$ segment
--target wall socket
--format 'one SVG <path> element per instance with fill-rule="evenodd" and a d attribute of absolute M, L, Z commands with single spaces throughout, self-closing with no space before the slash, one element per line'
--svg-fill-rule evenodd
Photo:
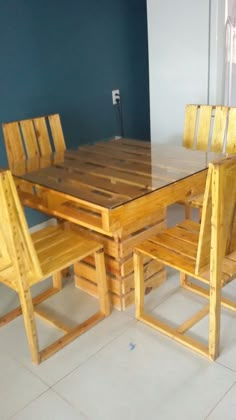
<path fill-rule="evenodd" d="M 112 90 L 112 104 L 115 105 L 117 104 L 117 99 L 120 99 L 120 90 L 118 89 L 114 90 Z"/>

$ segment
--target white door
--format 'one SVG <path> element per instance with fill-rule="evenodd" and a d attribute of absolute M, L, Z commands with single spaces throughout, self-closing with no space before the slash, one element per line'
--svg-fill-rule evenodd
<path fill-rule="evenodd" d="M 219 40 L 217 34 L 217 28 L 219 16 L 218 3 L 223 4 L 225 0 L 147 0 L 149 59 L 150 103 L 151 137 L 152 142 L 181 144 L 184 120 L 184 111 L 186 103 L 201 103 L 216 102 L 216 93 L 213 87 L 217 85 L 217 62 L 219 58 L 219 51 L 216 45 Z M 222 40 L 224 36 L 222 31 Z"/>
<path fill-rule="evenodd" d="M 225 25 L 226 32 L 225 46 L 226 48 L 225 55 L 225 104 L 231 106 L 236 106 L 236 0 L 227 0 L 226 4 Z"/>

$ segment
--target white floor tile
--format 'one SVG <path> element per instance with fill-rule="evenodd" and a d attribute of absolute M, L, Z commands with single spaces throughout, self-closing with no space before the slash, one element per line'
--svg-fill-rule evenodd
<path fill-rule="evenodd" d="M 5 420 L 7 419 L 21 409 L 46 390 L 47 390 L 47 386 L 38 378 L 7 355 L 1 351 L 0 356 L 0 420 Z"/>
<path fill-rule="evenodd" d="M 222 420 L 226 415 L 229 420 L 235 420 L 236 398 L 236 313 L 222 309 L 221 348 L 220 355 L 216 362 L 212 362 L 135 320 L 135 309 L 134 305 L 122 313 L 114 310 L 110 316 L 39 366 L 35 366 L 31 363 L 22 316 L 0 329 L 0 420 L 42 420 L 52 419 L 105 420 L 179 420 Z M 169 269 L 167 282 L 145 297 L 146 310 L 154 315 L 169 319 L 173 325 L 180 324 L 206 303 L 206 300 L 179 289 L 179 276 L 176 271 Z M 59 313 L 71 323 L 73 318 L 80 323 L 98 309 L 97 300 L 78 290 L 72 288 L 71 281 L 67 278 L 65 290 L 50 299 L 51 310 L 58 315 Z M 18 305 L 16 295 L 0 284 L 0 314 L 4 313 Z M 42 347 L 59 337 L 60 333 L 40 320 L 36 323 L 39 328 L 40 343 Z M 176 205 L 168 208 L 168 226 L 172 225 L 184 218 L 184 206 Z M 191 328 L 191 335 L 206 340 L 208 333 L 208 316 Z M 226 289 L 227 294 L 236 296 L 236 284 L 232 283 Z M 35 288 L 34 293 L 44 290 L 50 284 L 49 280 Z M 197 211 L 193 214 L 197 219 Z M 49 391 L 48 386 L 54 386 Z"/>
<path fill-rule="evenodd" d="M 47 385 L 52 385 L 82 363 L 125 330 L 125 328 L 135 321 L 124 313 L 113 310 L 112 314 L 81 336 L 44 362 L 38 366 L 33 365 L 31 361 L 22 317 L 19 317 L 10 323 L 0 329 L 0 338 L 2 345 L 2 350 L 9 353 L 17 360 L 22 363 L 35 374 L 39 376 Z M 62 314 L 66 317 L 69 324 L 70 318 L 75 319 L 80 323 L 98 310 L 98 304 L 96 299 L 77 289 L 76 290 L 71 283 L 62 293 L 59 293 L 50 298 L 50 307 L 54 312 Z M 54 328 L 49 326 L 40 320 L 36 320 L 39 332 L 39 341 L 42 348 L 61 336 L 60 332 Z M 43 306 L 47 305 L 46 302 Z"/>
<path fill-rule="evenodd" d="M 89 420 L 89 419 L 69 404 L 53 391 L 49 390 L 43 394 L 36 399 L 21 411 L 14 416 L 11 420 Z"/>
<path fill-rule="evenodd" d="M 221 320 L 221 350 L 219 358 L 218 357 L 217 362 L 235 371 L 236 373 L 236 362 L 235 358 L 236 350 L 236 313 L 232 313 L 231 311 L 226 311 L 226 309 L 223 313 Z"/>
<path fill-rule="evenodd" d="M 217 403 L 236 380 L 236 374 L 215 363 L 211 362 L 167 338 L 141 323 L 137 323 L 128 329 L 118 338 L 108 345 L 89 360 L 53 387 L 72 404 L 78 407 L 92 420 L 119 420 L 123 418 L 129 420 L 142 420 L 146 418 L 150 420 L 163 419 L 179 419 L 185 420 L 194 419 L 199 420 L 204 418 Z"/>
<path fill-rule="evenodd" d="M 179 281 L 179 276 L 176 271 L 168 267 L 167 270 L 167 281 L 164 283 L 159 287 L 155 289 L 149 294 L 145 296 L 145 310 L 149 312 L 150 312 L 157 306 L 161 303 L 171 295 L 175 293 L 179 288 L 180 280 Z M 133 304 L 125 310 L 125 313 L 130 316 L 134 318 L 135 318 L 135 305 Z"/>
<path fill-rule="evenodd" d="M 136 322 L 116 311 L 114 311 L 111 316 L 105 319 L 70 344 L 37 367 L 32 365 L 28 366 L 31 370 L 46 382 L 47 384 L 52 385 L 55 383 L 88 359 L 94 354 L 111 341 L 122 333 L 130 324 Z"/>
<path fill-rule="evenodd" d="M 156 306 L 152 311 L 152 315 L 157 317 L 162 320 L 167 322 L 174 327 L 178 327 L 189 318 L 191 317 L 204 306 L 206 305 L 207 301 L 203 298 L 194 294 L 189 291 L 185 290 L 179 286 L 174 289 L 168 291 L 168 295 L 163 295 L 163 301 Z"/>
<path fill-rule="evenodd" d="M 218 363 L 236 372 L 236 362 L 235 358 L 236 346 L 236 312 L 222 307 L 221 312 L 221 322 L 220 345 L 220 354 L 216 361 Z M 210 317 L 206 316 L 191 329 L 191 335 L 196 338 L 201 338 L 205 343 L 208 337 L 209 323 L 209 318 Z M 236 282 L 232 282 L 223 290 L 223 294 L 232 299 L 236 300 Z M 208 301 L 204 298 L 203 301 L 205 303 Z"/>
<path fill-rule="evenodd" d="M 236 416 L 236 384 L 232 386 L 232 387 L 226 394 L 216 407 L 210 414 L 210 415 L 205 418 L 208 420 L 221 420 L 225 418 L 227 418 L 227 420 L 235 420 Z"/>

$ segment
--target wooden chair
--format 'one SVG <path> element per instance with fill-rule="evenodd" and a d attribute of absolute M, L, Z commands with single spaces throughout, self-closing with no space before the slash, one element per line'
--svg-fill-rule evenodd
<path fill-rule="evenodd" d="M 0 175 L 0 266 L 0 281 L 18 293 L 21 306 L 0 318 L 0 326 L 5 325 L 19 315 L 23 314 L 24 322 L 30 350 L 33 363 L 37 364 L 46 359 L 104 318 L 109 315 L 110 309 L 107 281 L 105 271 L 103 246 L 93 240 L 81 238 L 77 233 L 62 229 L 59 225 L 46 228 L 30 235 L 12 176 L 10 171 L 2 171 Z M 72 328 L 37 308 L 37 305 L 46 299 L 62 289 L 61 270 L 71 265 L 76 265 L 81 259 L 93 253 L 95 258 L 100 306 L 100 310 L 83 323 Z M 35 314 L 63 332 L 64 336 L 40 351 L 35 321 Z M 53 286 L 32 300 L 30 287 L 51 276 L 53 277 Z"/>
<path fill-rule="evenodd" d="M 166 230 L 162 233 L 149 238 L 135 248 L 134 257 L 136 304 L 136 317 L 141 321 L 183 344 L 214 360 L 219 355 L 220 323 L 221 305 L 236 311 L 236 302 L 222 297 L 221 292 L 222 287 L 236 277 L 236 156 L 232 156 L 214 164 L 209 165 L 203 208 L 201 225 L 191 220 L 187 219 L 175 226 Z M 181 286 L 207 299 L 208 303 L 197 313 L 181 325 L 175 328 L 162 320 L 157 319 L 144 312 L 144 288 L 143 259 L 147 256 L 175 269 L 180 271 Z M 184 334 L 207 314 L 209 314 L 209 329 L 208 346 L 192 336 Z M 198 282 L 188 280 L 188 276 L 198 280 Z M 201 282 L 209 286 L 200 286 Z"/>
<path fill-rule="evenodd" d="M 226 152 L 228 154 L 236 153 L 236 108 L 223 106 L 197 105 L 186 105 L 183 141 L 183 146 L 187 148 L 193 149 L 210 151 L 218 153 Z M 186 217 L 191 218 L 191 209 L 192 207 L 201 209 L 203 204 L 203 194 L 198 195 L 184 200 Z"/>
<path fill-rule="evenodd" d="M 3 132 L 8 160 L 10 169 L 12 169 L 15 162 L 24 160 L 27 158 L 32 158 L 49 155 L 53 152 L 63 152 L 66 147 L 60 120 L 60 116 L 57 114 L 47 116 L 7 123 L 3 123 Z"/>
<path fill-rule="evenodd" d="M 13 173 L 18 173 L 25 172 L 25 159 L 31 159 L 27 164 L 29 169 L 36 170 L 40 167 L 42 167 L 44 163 L 36 158 L 49 156 L 55 152 L 63 152 L 66 148 L 59 114 L 40 117 L 7 123 L 3 123 L 2 126 L 3 132 L 9 167 Z M 32 194 L 32 186 L 26 184 L 21 181 L 15 180 L 20 192 L 21 191 Z M 41 191 L 39 187 L 35 187 L 34 192 L 36 195 L 41 196 Z M 48 161 L 46 159 L 45 166 L 48 166 Z M 60 219 L 57 219 L 59 223 L 64 222 Z"/>

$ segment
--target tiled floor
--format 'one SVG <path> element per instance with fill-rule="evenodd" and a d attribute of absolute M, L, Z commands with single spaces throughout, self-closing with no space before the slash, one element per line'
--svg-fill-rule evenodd
<path fill-rule="evenodd" d="M 207 420 L 236 419 L 236 314 L 223 309 L 222 321 L 221 354 L 216 362 L 211 362 L 192 351 L 136 321 L 134 315 L 134 306 L 122 313 L 114 310 L 110 316 L 50 359 L 37 367 L 31 364 L 21 317 L 0 329 L 0 420 L 14 419 L 19 420 L 122 420 L 179 420 Z M 154 313 L 172 317 L 172 323 L 179 322 L 201 304 L 202 299 L 178 289 L 178 277 L 174 271 L 169 271 L 168 282 L 147 296 L 146 303 L 148 309 Z M 96 300 L 73 288 L 70 282 L 66 287 L 66 295 L 63 299 L 60 294 L 52 298 L 53 309 L 74 315 L 83 313 L 86 318 L 97 306 Z M 0 286 L 0 311 L 4 312 L 15 304 L 13 296 L 5 287 Z M 39 322 L 40 342 L 43 346 L 56 337 L 55 330 Z M 194 335 L 205 337 L 207 328 L 207 319 L 203 319 L 193 330 Z M 179 212 L 177 208 L 170 211 L 171 222 L 179 218 Z M 235 285 L 231 284 L 229 293 L 233 293 Z"/>

